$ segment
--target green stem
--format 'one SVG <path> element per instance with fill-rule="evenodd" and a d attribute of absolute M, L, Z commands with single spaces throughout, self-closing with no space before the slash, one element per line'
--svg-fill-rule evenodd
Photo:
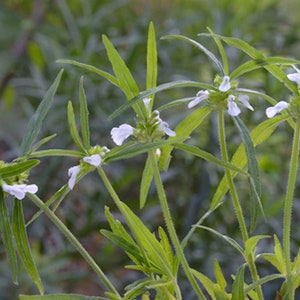
<path fill-rule="evenodd" d="M 195 279 L 191 272 L 190 268 L 187 261 L 177 236 L 173 221 L 172 220 L 167 201 L 161 178 L 159 169 L 157 163 L 155 152 L 152 149 L 149 153 L 151 163 L 153 171 L 153 174 L 156 185 L 157 191 L 161 206 L 164 217 L 168 231 L 174 247 L 177 255 L 182 266 L 186 274 L 186 275 L 194 289 L 200 299 L 204 300 L 206 299 Z"/>
<path fill-rule="evenodd" d="M 113 285 L 100 268 L 94 260 L 82 245 L 60 219 L 55 215 L 53 211 L 44 204 L 44 202 L 35 195 L 31 194 L 27 194 L 28 196 L 33 202 L 36 206 L 40 208 L 57 227 L 63 234 L 72 244 L 82 256 L 95 272 L 98 276 L 104 283 L 110 291 L 116 295 L 120 300 L 121 297 Z"/>
<path fill-rule="evenodd" d="M 124 208 L 121 201 L 119 197 L 115 191 L 102 167 L 100 167 L 102 166 L 98 167 L 98 172 L 100 176 L 110 195 L 114 201 L 116 205 L 122 214 L 128 225 L 129 223 L 130 225 L 130 217 Z M 178 298 L 178 300 L 182 299 L 180 290 L 177 283 L 176 283 L 174 287 L 175 287 L 175 291 Z M 142 251 L 144 259 L 148 264 L 148 260 L 146 254 L 145 254 L 143 249 L 144 249 L 143 245 L 139 245 L 141 251 Z M 150 276 L 153 278 L 153 275 Z"/>
<path fill-rule="evenodd" d="M 242 209 L 234 183 L 232 175 L 230 170 L 225 169 L 225 174 L 233 203 L 238 221 L 242 236 L 243 242 L 245 244 L 249 237 Z M 221 154 L 224 161 L 229 162 L 226 143 L 225 132 L 224 115 L 223 110 L 219 110 L 219 134 Z M 255 263 L 254 254 L 251 252 L 248 257 L 244 257 L 249 265 L 250 270 L 253 281 L 255 282 L 259 280 L 259 275 L 258 277 L 257 269 Z M 263 300 L 263 296 L 261 286 L 259 286 L 256 290 L 258 294 L 259 299 Z"/>
<path fill-rule="evenodd" d="M 287 284 L 289 299 L 294 299 L 294 291 L 292 283 L 291 262 L 290 236 L 291 234 L 291 222 L 293 202 L 294 192 L 297 174 L 298 164 L 299 149 L 300 133 L 300 118 L 298 118 L 295 127 L 293 142 L 291 157 L 289 175 L 286 195 L 284 209 L 283 237 L 283 243 L 285 259 L 286 268 L 287 276 Z"/>

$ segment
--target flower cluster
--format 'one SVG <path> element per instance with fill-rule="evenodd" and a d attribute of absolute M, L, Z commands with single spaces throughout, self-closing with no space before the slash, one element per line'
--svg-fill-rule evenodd
<path fill-rule="evenodd" d="M 291 106 L 293 106 L 292 104 L 296 102 L 299 102 L 299 100 L 296 96 L 295 98 L 293 98 L 290 104 L 288 102 L 284 101 L 280 101 L 275 105 L 271 107 L 268 107 L 265 112 L 268 118 L 272 118 L 277 114 L 281 112 L 282 110 L 287 109 Z M 300 87 L 300 72 L 298 69 L 294 67 L 297 71 L 296 73 L 289 74 L 287 75 L 288 79 L 292 81 L 297 83 L 298 87 Z M 295 111 L 296 109 L 299 111 L 299 104 L 297 105 L 296 103 L 297 108 L 295 106 L 294 109 Z"/>
<path fill-rule="evenodd" d="M 27 180 L 28 174 L 28 172 L 25 172 L 21 173 L 16 176 L 10 177 L 0 181 L 0 184 L 2 188 L 3 192 L 7 193 L 16 198 L 19 200 L 25 199 L 26 193 L 30 193 L 33 194 L 37 193 L 38 189 L 37 185 L 33 184 L 28 184 L 30 185 L 23 183 Z M 4 167 L 9 165 L 13 165 L 15 163 L 6 163 L 2 161 L 0 161 L 0 167 Z"/>
<path fill-rule="evenodd" d="M 238 95 L 237 97 L 230 92 L 232 88 L 229 76 L 224 76 L 220 84 L 219 83 L 218 91 L 213 90 L 207 91 L 209 90 L 201 90 L 196 94 L 196 98 L 187 104 L 189 109 L 201 103 L 202 101 L 207 100 L 212 104 L 219 106 L 224 106 L 228 109 L 228 114 L 232 116 L 238 116 L 241 112 L 240 108 L 239 108 L 238 104 L 242 104 L 250 110 L 254 110 L 252 106 L 250 105 L 249 100 L 249 95 Z M 224 99 L 225 101 L 225 106 L 224 103 Z M 218 82 L 218 76 L 217 79 Z"/>
<path fill-rule="evenodd" d="M 162 120 L 160 117 L 159 111 L 156 110 L 152 112 L 149 111 L 149 104 L 152 98 L 144 98 L 143 101 L 148 114 L 144 119 L 137 122 L 137 127 L 135 128 L 128 124 L 123 124 L 118 127 L 112 128 L 111 132 L 111 136 L 116 145 L 120 146 L 129 136 L 133 136 L 137 138 L 141 142 L 150 142 L 160 137 L 165 134 L 172 137 L 176 135 L 174 131 L 170 129 L 168 123 Z"/>
<path fill-rule="evenodd" d="M 74 187 L 76 182 L 77 177 L 81 170 L 86 170 L 93 169 L 99 167 L 102 163 L 103 159 L 105 155 L 110 150 L 106 147 L 102 147 L 96 146 L 92 148 L 91 149 L 89 154 L 91 155 L 83 157 L 79 165 L 74 166 L 68 169 L 68 174 L 69 178 L 68 183 L 69 188 L 71 191 Z"/>

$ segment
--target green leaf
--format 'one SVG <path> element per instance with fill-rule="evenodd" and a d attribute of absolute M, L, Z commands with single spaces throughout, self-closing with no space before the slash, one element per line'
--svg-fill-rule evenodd
<path fill-rule="evenodd" d="M 232 294 L 232 299 L 230 300 L 238 300 L 245 299 L 244 284 L 244 265 L 240 267 L 234 281 L 233 285 Z"/>
<path fill-rule="evenodd" d="M 83 153 L 78 151 L 73 150 L 57 149 L 50 149 L 46 150 L 43 150 L 34 152 L 29 155 L 29 157 L 33 157 L 37 158 L 38 157 L 57 156 L 63 156 L 67 157 L 67 156 L 71 157 L 75 157 L 79 158 L 83 157 Z"/>
<path fill-rule="evenodd" d="M 168 35 L 161 38 L 164 39 L 178 39 L 182 40 L 187 41 L 198 48 L 199 49 L 207 55 L 210 60 L 214 63 L 221 74 L 224 74 L 224 70 L 222 65 L 220 61 L 216 58 L 214 54 L 201 44 L 185 36 L 179 35 Z"/>
<path fill-rule="evenodd" d="M 162 84 L 151 89 L 141 92 L 140 94 L 133 98 L 128 102 L 122 105 L 112 113 L 109 117 L 110 121 L 116 117 L 121 114 L 128 109 L 139 102 L 143 99 L 159 92 L 173 88 L 186 87 L 196 87 L 206 89 L 215 89 L 214 87 L 207 84 L 197 82 L 193 81 L 182 80 L 179 80 L 175 81 Z"/>
<path fill-rule="evenodd" d="M 68 103 L 68 121 L 71 135 L 73 140 L 79 149 L 83 152 L 85 152 L 85 148 L 84 147 L 81 139 L 76 125 L 75 116 L 73 108 L 72 103 L 70 100 Z"/>
<path fill-rule="evenodd" d="M 27 131 L 21 145 L 21 151 L 20 149 L 21 154 L 24 154 L 31 151 L 30 150 L 31 148 L 33 143 L 37 137 L 40 131 L 42 123 L 51 105 L 62 76 L 63 70 L 61 70 L 58 74 L 54 82 L 49 89 L 43 98 L 36 111 L 32 117 L 29 123 Z"/>
<path fill-rule="evenodd" d="M 146 84 L 146 90 L 156 87 L 157 81 L 157 52 L 156 39 L 154 26 L 152 22 L 150 22 L 148 32 L 147 53 L 147 63 Z M 149 104 L 149 109 L 151 110 L 153 102 L 152 100 Z M 154 98 L 152 95 L 152 99 Z"/>
<path fill-rule="evenodd" d="M 20 257 L 32 280 L 36 285 L 39 290 L 40 294 L 44 294 L 44 289 L 37 269 L 32 255 L 27 236 L 24 220 L 22 205 L 21 201 L 15 199 L 14 204 L 12 223 L 12 229 L 14 236 L 16 244 L 17 249 Z"/>
<path fill-rule="evenodd" d="M 204 229 L 216 235 L 224 240 L 232 246 L 239 252 L 243 255 L 244 255 L 244 251 L 242 247 L 233 239 L 227 236 L 222 234 L 215 230 L 209 227 L 204 226 L 200 225 L 197 225 L 198 228 Z"/>
<path fill-rule="evenodd" d="M 146 144 L 136 144 L 128 143 L 128 145 L 125 144 L 126 147 L 122 146 L 121 147 L 117 147 L 106 154 L 105 158 L 105 162 L 109 162 L 118 160 L 123 159 L 131 158 L 143 153 L 149 152 L 150 150 L 154 150 L 158 148 L 161 148 L 167 145 L 173 144 L 177 142 L 182 142 L 182 138 L 178 138 L 174 139 L 171 139 L 163 140 Z"/>
<path fill-rule="evenodd" d="M 286 64 L 290 65 L 291 64 L 296 64 L 300 62 L 297 60 L 280 57 L 267 57 L 263 59 L 255 59 L 248 61 L 245 63 L 236 68 L 230 75 L 231 80 L 240 76 L 244 74 L 263 67 L 268 65 L 281 64 Z"/>
<path fill-rule="evenodd" d="M 151 233 L 143 223 L 130 209 L 124 202 L 120 202 L 120 207 L 128 225 L 134 237 L 138 244 L 142 246 L 147 252 L 147 256 L 151 262 L 151 263 L 160 273 L 165 275 L 169 278 L 175 280 L 167 257 L 161 245 L 157 240 L 154 234 Z"/>
<path fill-rule="evenodd" d="M 100 230 L 101 233 L 107 238 L 116 244 L 123 250 L 131 257 L 133 256 L 134 257 L 133 261 L 138 262 L 139 262 L 141 265 L 144 259 L 140 254 L 139 248 L 134 244 L 129 242 L 121 236 L 118 235 L 110 231 L 106 230 Z"/>
<path fill-rule="evenodd" d="M 53 134 L 51 135 L 46 137 L 42 139 L 35 144 L 33 146 L 31 151 L 33 152 L 35 151 L 43 145 L 47 143 L 57 136 L 57 134 Z"/>
<path fill-rule="evenodd" d="M 248 239 L 245 243 L 245 257 L 247 261 L 247 257 L 252 253 L 256 246 L 258 242 L 262 239 L 266 238 L 270 238 L 270 236 L 264 235 L 257 235 Z M 254 251 L 254 258 L 255 256 L 255 252 L 257 251 Z"/>
<path fill-rule="evenodd" d="M 224 74 L 227 75 L 228 75 L 229 71 L 229 66 L 227 56 L 224 48 L 222 44 L 222 43 L 218 37 L 219 36 L 216 36 L 212 30 L 208 28 L 208 30 L 212 35 L 213 38 L 217 45 L 222 58 L 224 69 Z"/>
<path fill-rule="evenodd" d="M 223 40 L 229 45 L 233 46 L 241 50 L 254 59 L 264 61 L 265 57 L 262 53 L 244 41 L 239 39 L 230 37 L 226 37 L 218 35 L 219 38 Z M 287 87 L 288 89 L 297 95 L 298 94 L 298 90 L 296 86 L 288 79 L 286 74 L 277 66 L 272 64 L 273 65 L 264 65 L 264 68 Z"/>
<path fill-rule="evenodd" d="M 175 130 L 177 139 L 179 137 L 183 137 L 183 139 L 187 139 L 192 132 L 200 125 L 209 114 L 211 112 L 211 108 L 207 106 L 204 106 L 194 111 L 178 124 Z M 168 168 L 170 160 L 171 152 L 173 148 L 173 146 L 167 146 L 162 149 L 162 152 L 160 157 L 159 164 L 160 169 L 166 171 Z M 172 137 L 168 139 L 173 139 Z"/>
<path fill-rule="evenodd" d="M 7 208 L 3 194 L 2 188 L 0 186 L 0 230 L 3 243 L 4 246 L 7 254 L 11 273 L 12 273 L 13 282 L 17 284 L 18 267 L 17 260 L 17 256 L 15 250 L 10 222 Z"/>
<path fill-rule="evenodd" d="M 125 63 L 113 45 L 108 38 L 104 35 L 103 34 L 102 39 L 107 52 L 108 57 L 112 65 L 115 74 L 119 82 L 119 86 L 123 91 L 127 98 L 129 100 L 133 98 L 137 95 L 139 94 L 139 89 L 133 77 Z"/>
<path fill-rule="evenodd" d="M 220 286 L 221 290 L 225 290 L 225 289 L 227 285 L 227 283 L 225 279 L 220 266 L 217 260 L 214 260 L 214 271 L 216 279 L 218 285 Z"/>
<path fill-rule="evenodd" d="M 28 171 L 32 168 L 38 164 L 39 164 L 39 160 L 34 159 L 30 160 L 13 163 L 4 167 L 0 168 L 0 179 L 5 179 L 11 177 L 16 176 L 24 172 Z"/>
<path fill-rule="evenodd" d="M 146 202 L 150 186 L 153 179 L 153 171 L 151 165 L 150 158 L 148 157 L 143 171 L 141 183 L 140 188 L 140 208 L 142 209 L 144 206 Z"/>
<path fill-rule="evenodd" d="M 265 121 L 252 130 L 250 135 L 254 146 L 256 146 L 260 144 L 268 138 L 274 131 L 280 123 L 288 119 L 290 117 L 287 115 L 282 115 Z M 218 206 L 224 196 L 228 190 L 228 186 L 227 181 L 225 175 L 220 182 L 214 195 L 212 201 L 210 209 L 213 211 L 216 206 Z M 244 168 L 247 162 L 244 145 L 240 145 L 234 155 L 231 162 L 233 164 L 240 168 Z M 233 178 L 237 173 L 232 173 Z"/>
<path fill-rule="evenodd" d="M 258 163 L 256 157 L 255 147 L 254 146 L 248 130 L 241 119 L 238 117 L 233 117 L 234 122 L 239 132 L 246 151 L 248 165 L 248 169 L 250 174 L 250 176 L 253 181 L 250 181 L 250 207 L 251 207 L 250 211 L 251 221 L 250 229 L 251 231 L 255 230 L 257 219 L 259 208 L 264 217 L 264 213 L 261 201 L 260 202 L 261 190 L 260 177 Z"/>
<path fill-rule="evenodd" d="M 110 74 L 95 67 L 91 65 L 78 62 L 73 60 L 61 59 L 59 60 L 58 60 L 55 62 L 61 63 L 65 63 L 69 64 L 74 65 L 92 72 L 97 74 L 106 79 L 116 86 L 119 87 L 119 82 L 117 78 Z"/>
<path fill-rule="evenodd" d="M 92 146 L 90 146 L 90 141 L 89 122 L 89 114 L 86 96 L 85 93 L 83 83 L 83 77 L 81 77 L 80 82 L 79 94 L 80 98 L 80 107 L 81 127 L 83 140 L 83 144 L 86 149 L 88 149 Z"/>
<path fill-rule="evenodd" d="M 219 159 L 214 156 L 208 152 L 202 150 L 195 146 L 191 145 L 175 143 L 174 146 L 176 148 L 201 158 L 209 162 L 211 162 L 220 166 L 247 176 L 249 175 L 247 172 L 242 169 L 239 168 L 232 164 Z"/>
<path fill-rule="evenodd" d="M 218 300 L 215 294 L 215 284 L 210 278 L 199 272 L 193 269 L 191 269 L 191 271 L 193 274 L 200 282 L 204 287 L 207 292 L 211 298 L 213 300 Z"/>
<path fill-rule="evenodd" d="M 19 296 L 20 300 L 109 300 L 109 298 L 98 297 L 94 296 L 88 296 L 77 294 L 51 294 L 47 295 L 21 295 Z"/>

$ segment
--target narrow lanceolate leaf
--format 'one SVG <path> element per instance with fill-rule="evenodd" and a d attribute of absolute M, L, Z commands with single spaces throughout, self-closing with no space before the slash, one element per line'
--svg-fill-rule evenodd
<path fill-rule="evenodd" d="M 220 61 L 217 59 L 215 55 L 200 43 L 193 40 L 185 36 L 179 35 L 168 35 L 166 36 L 165 36 L 161 39 L 179 39 L 190 42 L 192 44 L 195 46 L 207 55 L 209 59 L 213 60 L 212 61 L 216 66 L 218 70 L 221 74 L 224 74 L 224 70 L 222 65 Z"/>
<path fill-rule="evenodd" d="M 242 266 L 238 271 L 233 284 L 232 296 L 232 300 L 238 300 L 245 299 L 244 286 L 244 266 Z"/>
<path fill-rule="evenodd" d="M 39 160 L 35 159 L 31 159 L 33 160 L 29 160 L 21 162 L 13 163 L 10 165 L 0 168 L 0 179 L 5 179 L 11 177 L 16 176 L 24 172 L 29 170 L 35 166 L 39 163 Z"/>
<path fill-rule="evenodd" d="M 139 94 L 139 89 L 133 77 L 126 64 L 113 45 L 107 37 L 103 34 L 102 39 L 106 49 L 108 57 L 112 65 L 115 74 L 119 82 L 119 86 L 126 96 L 127 100 L 131 100 L 132 99 Z M 134 105 L 133 107 L 138 115 L 141 114 L 140 108 L 138 105 Z"/>
<path fill-rule="evenodd" d="M 110 74 L 91 65 L 86 64 L 75 61 L 73 60 L 61 59 L 56 61 L 59 63 L 65 63 L 73 65 L 79 67 L 97 74 L 106 79 L 116 86 L 119 87 L 119 82 L 117 78 Z"/>
<path fill-rule="evenodd" d="M 17 284 L 17 273 L 18 269 L 17 260 L 17 256 L 15 250 L 10 222 L 7 207 L 3 196 L 3 192 L 1 188 L 0 189 L 0 230 L 1 236 L 7 255 L 10 268 L 12 274 L 13 282 Z"/>
<path fill-rule="evenodd" d="M 69 101 L 68 104 L 68 120 L 70 131 L 71 137 L 72 135 L 73 140 L 79 149 L 83 152 L 85 152 L 85 150 L 80 137 L 76 124 L 74 111 L 73 108 L 71 101 Z"/>
<path fill-rule="evenodd" d="M 289 119 L 289 115 L 283 115 L 267 120 L 260 124 L 255 128 L 251 132 L 251 138 L 255 147 L 265 141 L 274 131 L 280 123 L 284 121 Z M 220 182 L 214 195 L 212 201 L 210 209 L 212 211 L 221 203 L 222 199 L 228 190 L 228 186 L 227 181 L 225 175 Z M 231 163 L 235 165 L 240 168 L 244 168 L 247 163 L 247 159 L 246 157 L 244 145 L 240 145 L 233 157 Z M 232 176 L 236 176 L 236 173 L 233 173 Z"/>
<path fill-rule="evenodd" d="M 109 298 L 98 297 L 94 296 L 88 296 L 77 294 L 51 294 L 47 295 L 21 295 L 19 296 L 20 300 L 109 300 Z"/>
<path fill-rule="evenodd" d="M 143 171 L 141 183 L 140 188 L 140 208 L 142 209 L 144 206 L 146 202 L 149 190 L 153 177 L 153 171 L 151 165 L 150 158 L 148 157 Z"/>
<path fill-rule="evenodd" d="M 259 208 L 264 216 L 264 213 L 261 201 L 260 202 L 261 190 L 260 177 L 258 163 L 256 157 L 255 147 L 254 146 L 248 130 L 247 128 L 239 117 L 234 117 L 233 119 L 235 124 L 238 129 L 243 143 L 244 144 L 247 157 L 248 167 L 249 172 L 250 176 L 253 181 L 250 180 L 250 191 L 251 221 L 250 230 L 252 231 L 255 229 Z"/>
<path fill-rule="evenodd" d="M 175 148 L 179 149 L 195 156 L 200 157 L 205 160 L 211 162 L 220 166 L 247 176 L 248 176 L 248 173 L 242 169 L 239 168 L 232 164 L 217 158 L 210 153 L 200 149 L 192 145 L 182 144 L 184 143 L 180 144 L 176 143 L 175 145 L 174 143 Z"/>
<path fill-rule="evenodd" d="M 26 134 L 21 145 L 21 154 L 26 154 L 24 153 L 30 152 L 32 145 L 37 137 L 40 131 L 42 123 L 53 101 L 53 99 L 57 89 L 60 82 L 63 71 L 62 69 L 57 76 L 54 82 L 43 98 L 36 111 L 30 120 Z"/>
<path fill-rule="evenodd" d="M 248 61 L 245 63 L 236 68 L 230 75 L 231 80 L 251 71 L 255 70 L 259 68 L 263 68 L 264 66 L 278 64 L 284 65 L 299 64 L 299 61 L 297 60 L 280 57 L 267 57 L 263 59 L 255 59 Z"/>
<path fill-rule="evenodd" d="M 122 105 L 109 116 L 109 120 L 113 119 L 131 107 L 135 104 L 142 101 L 145 98 L 162 91 L 174 88 L 193 87 L 197 87 L 203 89 L 215 89 L 213 86 L 203 83 L 192 81 L 182 80 L 179 80 L 175 81 L 162 84 L 153 88 L 142 92 L 128 102 Z"/>
<path fill-rule="evenodd" d="M 157 54 L 156 39 L 154 26 L 152 22 L 151 22 L 149 26 L 148 32 L 147 53 L 147 64 L 146 85 L 146 90 L 156 87 L 157 79 Z M 152 100 L 149 104 L 151 109 L 153 101 Z M 154 98 L 154 95 L 151 97 Z"/>
<path fill-rule="evenodd" d="M 208 31 L 211 33 L 214 40 L 218 47 L 220 54 L 222 58 L 224 69 L 224 74 L 227 75 L 228 75 L 229 71 L 229 65 L 226 53 L 223 45 L 219 37 L 216 35 L 214 33 L 211 29 L 208 28 Z"/>
<path fill-rule="evenodd" d="M 41 295 L 45 292 L 37 269 L 32 255 L 29 243 L 27 236 L 24 220 L 22 206 L 22 202 L 19 200 L 15 200 L 14 204 L 12 224 L 12 228 L 16 244 L 17 249 L 20 257 L 32 280 L 36 285 Z"/>
<path fill-rule="evenodd" d="M 258 60 L 264 60 L 265 56 L 259 51 L 244 41 L 236 38 L 220 36 L 219 35 L 217 36 L 221 39 L 225 41 L 224 42 L 243 51 L 244 52 L 252 58 Z M 298 94 L 298 91 L 296 86 L 288 79 L 286 74 L 276 65 L 274 64 L 270 64 L 272 65 L 266 64 L 268 65 L 264 65 L 264 68 L 287 87 L 291 91 L 296 94 Z"/>
<path fill-rule="evenodd" d="M 80 88 L 79 92 L 80 100 L 80 111 L 81 123 L 81 127 L 82 133 L 83 143 L 86 149 L 89 149 L 90 147 L 90 141 L 89 122 L 89 114 L 86 96 L 85 93 L 83 83 L 83 77 L 81 77 L 80 82 Z"/>

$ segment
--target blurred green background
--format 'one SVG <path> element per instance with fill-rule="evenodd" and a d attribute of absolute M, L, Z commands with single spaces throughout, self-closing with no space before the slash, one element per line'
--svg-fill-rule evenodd
<path fill-rule="evenodd" d="M 70 98 L 78 109 L 78 85 L 80 76 L 85 75 L 84 81 L 90 112 L 90 124 L 93 143 L 113 147 L 109 134 L 111 128 L 123 122 L 133 124 L 134 114 L 129 111 L 110 122 L 107 117 L 125 101 L 123 94 L 108 82 L 93 74 L 71 66 L 55 63 L 58 58 L 74 59 L 112 72 L 101 39 L 102 33 L 109 37 L 127 63 L 141 89 L 145 89 L 146 51 L 147 31 L 149 22 L 154 21 L 158 42 L 159 84 L 178 79 L 186 79 L 210 83 L 216 74 L 211 62 L 197 49 L 182 41 L 158 39 L 167 34 L 182 34 L 202 42 L 218 55 L 215 46 L 209 38 L 197 37 L 198 33 L 207 32 L 207 26 L 219 34 L 241 38 L 269 55 L 279 55 L 299 59 L 300 41 L 300 1 L 294 0 L 170 0 L 1 0 L 0 5 L 0 159 L 10 161 L 18 155 L 19 147 L 29 120 L 60 68 L 64 67 L 65 71 L 53 105 L 42 129 L 41 138 L 57 132 L 57 137 L 47 146 L 70 149 L 74 147 L 69 135 L 66 117 L 66 104 Z M 123 252 L 100 235 L 99 228 L 107 228 L 103 206 L 107 205 L 118 214 L 104 187 L 97 177 L 91 174 L 75 187 L 75 191 L 69 194 L 57 212 L 59 216 L 76 235 L 120 290 L 141 275 L 122 267 L 129 262 Z M 85 263 L 45 216 L 41 217 L 27 228 L 34 253 L 47 293 L 62 292 L 82 293 L 88 295 L 103 295 L 103 287 Z M 224 171 L 209 164 L 179 152 L 174 152 L 172 163 L 168 172 L 163 175 L 171 209 L 180 238 L 208 209 L 211 197 Z M 286 184 L 290 151 L 291 129 L 285 124 L 264 144 L 258 147 L 257 152 L 261 170 L 264 206 L 266 210 L 267 222 L 260 220 L 256 233 L 273 235 L 274 231 L 280 238 L 282 229 L 282 203 Z M 155 229 L 163 222 L 154 188 L 150 190 L 149 199 L 145 208 L 140 211 L 138 200 L 140 180 L 145 160 L 144 156 L 125 161 L 112 163 L 105 168 L 122 200 L 129 204 L 149 227 Z M 197 230 L 186 252 L 191 265 L 212 277 L 213 260 L 218 259 L 227 277 L 235 273 L 242 260 L 227 244 L 208 233 Z M 46 201 L 67 179 L 67 169 L 78 161 L 70 159 L 52 158 L 43 160 L 29 180 L 39 185 L 39 197 Z M 12 284 L 4 250 L 0 245 L 0 283 L 1 299 L 16 299 L 19 293 L 38 293 L 22 269 L 18 287 Z M 240 87 L 253 88 L 271 95 L 278 100 L 288 99 L 289 93 L 277 81 L 261 70 L 241 79 Z M 239 240 L 238 227 L 230 201 L 226 202 L 204 223 Z M 191 142 L 217 155 L 219 151 L 214 114 L 191 136 Z M 250 129 L 265 119 L 264 110 L 267 105 L 263 99 L 252 97 L 251 102 L 256 109 L 255 113 L 243 112 L 243 118 Z M 174 99 L 194 96 L 197 90 L 191 88 L 173 90 L 156 95 L 155 108 Z M 163 119 L 167 120 L 172 128 L 188 113 L 185 107 L 171 109 L 163 113 Z M 300 218 L 300 205 L 296 198 L 293 219 L 293 241 L 294 253 L 299 248 L 300 234 L 297 224 Z M 235 49 L 226 47 L 232 70 L 248 58 Z M 233 151 L 241 141 L 228 118 L 229 151 Z M 247 183 L 238 179 L 237 184 L 240 189 L 243 206 L 247 213 Z M 276 282 L 265 287 L 266 299 L 274 299 L 277 287 Z M 183 278 L 181 283 L 185 300 L 196 299 Z M 28 201 L 24 201 L 26 220 L 37 211 Z M 272 239 L 260 244 L 265 251 L 272 251 Z M 271 272 L 268 266 L 261 264 L 259 269 L 263 275 Z"/>

